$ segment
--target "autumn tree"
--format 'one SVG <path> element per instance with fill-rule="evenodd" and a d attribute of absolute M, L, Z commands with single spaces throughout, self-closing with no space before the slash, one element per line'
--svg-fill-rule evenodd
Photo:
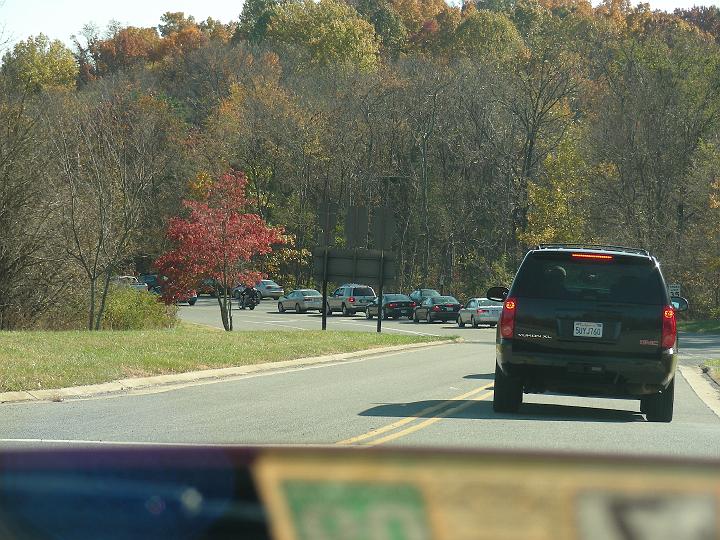
<path fill-rule="evenodd" d="M 507 16 L 502 13 L 496 13 L 484 10 L 476 10 L 462 20 L 457 29 L 454 44 L 454 49 L 476 58 L 487 58 L 491 56 L 500 59 L 508 59 L 517 54 L 523 49 L 523 42 L 516 28 Z"/>
<path fill-rule="evenodd" d="M 161 130 L 162 108 L 159 103 L 134 99 L 132 92 L 124 92 L 106 87 L 97 93 L 58 98 L 45 116 L 45 126 L 48 136 L 48 150 L 55 164 L 45 172 L 45 180 L 56 192 L 58 213 L 53 241 L 63 248 L 67 264 L 76 266 L 84 276 L 87 289 L 87 326 L 91 331 L 100 329 L 111 276 L 122 270 L 136 243 L 148 199 L 150 187 L 168 165 L 164 139 L 158 136 Z"/>
<path fill-rule="evenodd" d="M 296 51 L 304 63 L 326 67 L 348 67 L 368 71 L 377 66 L 379 47 L 373 26 L 367 21 L 361 18 L 351 6 L 339 0 L 301 0 L 276 7 L 268 28 L 267 36 L 271 42 L 282 47 L 287 52 Z"/>
<path fill-rule="evenodd" d="M 249 202 L 246 197 L 247 180 L 244 174 L 233 170 L 223 175 L 210 185 L 205 201 L 187 200 L 183 202 L 190 215 L 186 218 L 174 217 L 168 227 L 168 237 L 176 247 L 162 256 L 154 263 L 160 274 L 167 279 L 163 289 L 163 299 L 169 303 L 177 301 L 204 279 L 212 279 L 219 283 L 222 293 L 217 296 L 224 328 L 227 332 L 233 330 L 232 306 L 230 292 L 237 284 L 255 284 L 261 277 L 253 262 L 254 257 L 271 253 L 273 244 L 283 243 L 283 229 L 270 227 L 255 213 L 245 213 Z"/>
<path fill-rule="evenodd" d="M 71 51 L 59 40 L 50 40 L 44 33 L 19 42 L 14 46 L 12 51 L 7 52 L 3 57 L 0 71 L 12 82 L 15 89 L 34 92 L 56 88 L 70 89 L 75 85 L 78 74 L 78 67 Z"/>

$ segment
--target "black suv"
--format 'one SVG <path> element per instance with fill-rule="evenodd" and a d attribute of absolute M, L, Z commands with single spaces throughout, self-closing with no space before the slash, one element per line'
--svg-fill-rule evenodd
<path fill-rule="evenodd" d="M 497 346 L 494 397 L 494 410 L 498 412 L 516 412 L 522 403 L 523 393 L 542 393 L 547 391 L 586 396 L 606 396 L 640 400 L 640 409 L 648 421 L 668 422 L 672 421 L 677 347 L 676 312 L 688 309 L 688 301 L 679 297 L 670 298 L 657 260 L 645 250 L 619 247 L 564 244 L 544 244 L 528 252 L 521 264 L 510 289 L 495 287 L 488 291 L 487 298 L 504 302 L 496 339 Z"/>

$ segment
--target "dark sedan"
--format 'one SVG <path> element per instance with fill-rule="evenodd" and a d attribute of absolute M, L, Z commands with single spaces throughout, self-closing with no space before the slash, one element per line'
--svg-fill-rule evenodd
<path fill-rule="evenodd" d="M 392 294 L 384 294 L 382 298 L 382 319 L 392 318 L 396 319 L 404 316 L 411 317 L 416 304 L 407 295 L 390 293 Z M 367 308 L 366 313 L 366 318 L 371 319 L 378 315 L 378 311 L 380 304 L 377 297 Z"/>
<path fill-rule="evenodd" d="M 420 305 L 415 308 L 413 316 L 414 323 L 418 323 L 422 319 L 429 323 L 436 321 L 456 321 L 460 310 L 462 306 L 455 297 L 447 296 L 436 296 L 434 297 L 426 298 Z"/>

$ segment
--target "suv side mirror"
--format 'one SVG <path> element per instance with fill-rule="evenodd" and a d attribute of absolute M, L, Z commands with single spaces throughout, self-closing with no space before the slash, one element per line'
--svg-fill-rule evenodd
<path fill-rule="evenodd" d="M 671 299 L 671 303 L 673 307 L 676 312 L 683 312 L 689 310 L 689 302 L 685 298 L 677 296 L 673 296 Z"/>
<path fill-rule="evenodd" d="M 487 290 L 486 297 L 490 300 L 502 302 L 506 299 L 509 292 L 508 288 L 502 287 L 493 287 Z"/>

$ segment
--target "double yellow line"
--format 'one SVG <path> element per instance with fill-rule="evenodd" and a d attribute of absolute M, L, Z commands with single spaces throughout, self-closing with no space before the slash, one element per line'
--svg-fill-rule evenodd
<path fill-rule="evenodd" d="M 379 428 L 354 437 L 337 442 L 336 445 L 345 446 L 351 445 L 370 446 L 377 446 L 401 438 L 428 427 L 441 419 L 469 408 L 474 402 L 484 400 L 493 395 L 492 391 L 483 392 L 493 385 L 493 381 L 480 387 L 422 410 L 413 415 Z M 455 402 L 470 399 L 459 404 Z M 406 428 L 397 430 L 409 424 Z"/>

